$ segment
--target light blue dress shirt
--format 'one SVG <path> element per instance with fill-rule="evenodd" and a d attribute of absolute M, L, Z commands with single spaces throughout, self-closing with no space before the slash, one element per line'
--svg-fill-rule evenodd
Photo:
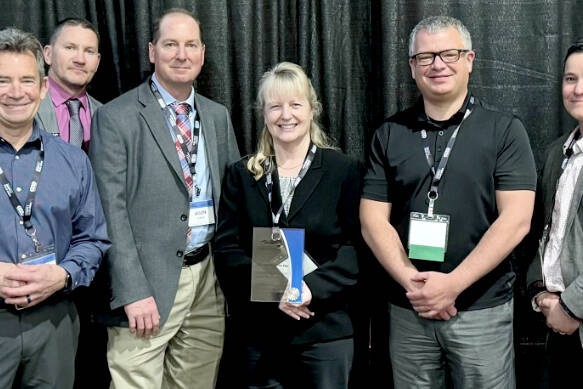
<path fill-rule="evenodd" d="M 192 201 L 196 202 L 201 201 L 213 200 L 212 186 L 208 164 L 206 145 L 204 139 L 204 128 L 202 125 L 202 120 L 200 120 L 200 129 L 196 162 L 195 169 L 194 185 L 200 189 L 200 194 L 196 197 L 194 189 Z M 210 241 L 214 235 L 215 223 L 207 225 L 194 227 L 191 228 L 191 241 L 187 242 L 186 253 L 204 245 Z M 191 92 L 187 99 L 183 101 L 175 99 L 158 81 L 154 73 L 152 79 L 166 105 L 169 105 L 176 102 L 189 104 L 191 108 L 191 112 L 189 118 L 191 129 L 194 128 L 194 120 L 196 109 L 194 102 L 194 89 L 192 88 Z M 169 130 L 174 142 L 176 142 L 176 137 L 171 124 L 167 121 Z"/>

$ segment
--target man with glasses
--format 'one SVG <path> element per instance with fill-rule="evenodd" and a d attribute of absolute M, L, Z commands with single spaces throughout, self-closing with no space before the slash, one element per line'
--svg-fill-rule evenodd
<path fill-rule="evenodd" d="M 472 50 L 470 34 L 458 19 L 441 16 L 424 19 L 411 32 L 409 43 L 409 65 L 422 97 L 416 105 L 389 118 L 374 134 L 360 208 L 363 237 L 391 277 L 390 348 L 395 388 L 440 388 L 449 380 L 457 388 L 515 388 L 513 340 L 513 282 L 515 277 L 507 257 L 528 231 L 533 207 L 536 176 L 534 161 L 525 129 L 517 118 L 485 106 L 468 91 L 468 84 L 475 54 Z"/>

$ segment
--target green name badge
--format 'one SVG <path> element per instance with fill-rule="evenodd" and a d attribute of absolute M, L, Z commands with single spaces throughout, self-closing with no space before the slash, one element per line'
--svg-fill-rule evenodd
<path fill-rule="evenodd" d="M 410 217 L 408 246 L 409 250 L 409 258 L 439 262 L 444 262 L 447 243 L 449 224 L 450 219 L 449 215 L 441 215 L 435 214 L 431 216 L 427 214 L 418 212 L 411 212 Z"/>

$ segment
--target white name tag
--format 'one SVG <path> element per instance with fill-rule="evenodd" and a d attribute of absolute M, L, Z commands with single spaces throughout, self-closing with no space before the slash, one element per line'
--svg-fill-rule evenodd
<path fill-rule="evenodd" d="M 189 226 L 192 227 L 207 225 L 215 223 L 214 206 L 213 200 L 207 200 L 203 201 L 194 201 L 190 203 L 189 220 Z"/>
<path fill-rule="evenodd" d="M 409 235 L 408 246 L 409 244 L 409 258 L 434 261 L 443 262 L 447 246 L 448 231 L 450 218 L 449 215 L 436 215 L 430 216 L 424 213 L 415 212 L 411 212 L 410 216 Z"/>

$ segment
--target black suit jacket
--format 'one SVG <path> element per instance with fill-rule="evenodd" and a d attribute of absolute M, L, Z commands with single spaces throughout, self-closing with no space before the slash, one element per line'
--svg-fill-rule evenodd
<path fill-rule="evenodd" d="M 238 332 L 242 330 L 250 343 L 281 341 L 295 343 L 311 343 L 353 336 L 353 330 L 347 307 L 349 292 L 356 283 L 359 269 L 356 249 L 362 243 L 358 215 L 361 180 L 361 167 L 359 163 L 336 151 L 327 149 L 318 149 L 311 167 L 296 189 L 288 215 L 281 214 L 280 227 L 305 228 L 305 249 L 320 267 L 303 278 L 313 294 L 310 309 L 316 314 L 312 319 L 296 321 L 279 310 L 277 303 L 264 303 L 250 302 L 251 259 L 253 227 L 272 227 L 272 221 L 264 175 L 258 182 L 246 168 L 247 158 L 243 159 L 230 166 L 226 174 L 221 199 L 215 249 L 215 261 L 217 276 L 226 297 L 229 310 Z M 278 177 L 274 174 L 273 207 L 276 212 L 281 203 Z"/>

